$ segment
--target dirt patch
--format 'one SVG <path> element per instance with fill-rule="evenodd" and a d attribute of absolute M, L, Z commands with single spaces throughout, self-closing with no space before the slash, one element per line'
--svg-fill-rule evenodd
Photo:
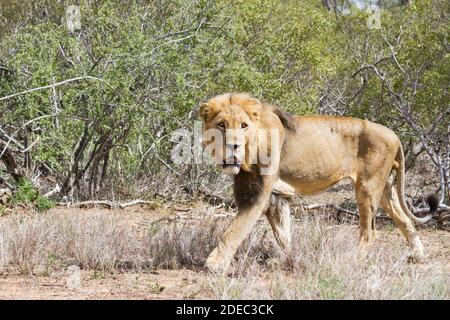
<path fill-rule="evenodd" d="M 80 288 L 70 289 L 66 286 L 67 277 L 63 275 L 39 276 L 0 276 L 0 299 L 201 299 L 211 298 L 212 294 L 205 281 L 205 273 L 200 271 L 184 270 L 157 270 L 150 273 L 103 273 L 96 271 L 81 271 Z"/>

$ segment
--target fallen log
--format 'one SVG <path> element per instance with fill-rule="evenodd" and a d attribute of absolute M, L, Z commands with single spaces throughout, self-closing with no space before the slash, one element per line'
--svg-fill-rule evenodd
<path fill-rule="evenodd" d="M 124 209 L 124 208 L 136 205 L 148 204 L 152 204 L 154 202 L 150 201 L 143 200 L 137 199 L 139 200 L 134 200 L 129 202 L 123 203 L 119 203 L 108 200 L 92 200 L 72 203 L 70 202 L 64 203 L 66 202 L 58 202 L 57 204 L 58 206 L 75 207 L 86 207 L 95 206 L 97 205 L 106 207 L 110 209 L 118 208 L 120 209 Z"/>
<path fill-rule="evenodd" d="M 358 217 L 360 216 L 357 210 L 353 211 L 333 204 L 316 204 L 304 205 L 300 204 L 299 207 L 306 211 L 320 209 L 333 209 L 340 212 Z M 449 218 L 450 218 L 450 206 L 444 205 L 446 204 L 441 204 L 433 217 L 437 221 L 441 222 Z M 429 213 L 429 208 L 412 208 L 411 212 L 415 215 L 420 214 L 424 214 Z M 387 216 L 381 216 L 377 215 L 377 218 L 381 218 L 392 219 Z"/>
<path fill-rule="evenodd" d="M 353 211 L 333 204 L 312 204 L 310 205 L 300 205 L 300 206 L 303 210 L 307 210 L 324 209 L 333 209 L 339 212 L 341 212 L 355 216 L 359 217 L 359 213 L 357 211 Z"/>

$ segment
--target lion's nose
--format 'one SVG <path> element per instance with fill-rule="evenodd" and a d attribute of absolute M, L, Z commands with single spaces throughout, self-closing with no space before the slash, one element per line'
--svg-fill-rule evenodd
<path fill-rule="evenodd" d="M 240 146 L 240 144 L 226 144 L 227 148 L 234 150 L 237 150 Z"/>

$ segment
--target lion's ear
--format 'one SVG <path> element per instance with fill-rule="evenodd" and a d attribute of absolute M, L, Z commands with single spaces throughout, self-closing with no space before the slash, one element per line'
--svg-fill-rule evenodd
<path fill-rule="evenodd" d="M 203 103 L 200 105 L 199 112 L 200 117 L 205 121 L 207 121 L 210 116 L 212 115 L 213 111 L 213 106 L 212 104 L 207 102 L 208 103 Z"/>
<path fill-rule="evenodd" d="M 259 118 L 262 108 L 262 104 L 260 100 L 249 95 L 245 93 L 237 93 L 239 94 L 234 94 L 230 97 L 230 101 L 232 104 L 236 104 L 242 107 L 252 120 L 256 122 Z"/>
<path fill-rule="evenodd" d="M 256 122 L 259 119 L 262 108 L 262 104 L 261 101 L 255 98 L 251 98 L 250 100 L 249 98 L 243 106 L 244 109 L 248 114 L 252 120 Z"/>

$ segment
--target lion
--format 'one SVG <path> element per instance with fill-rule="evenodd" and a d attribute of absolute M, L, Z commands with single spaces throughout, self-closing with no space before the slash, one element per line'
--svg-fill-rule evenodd
<path fill-rule="evenodd" d="M 289 203 L 285 198 L 295 194 L 302 195 L 316 194 L 325 190 L 343 179 L 350 179 L 354 185 L 359 214 L 360 237 L 358 247 L 363 253 L 376 237 L 375 216 L 379 206 L 393 219 L 403 234 L 412 251 L 412 256 L 423 260 L 425 255 L 423 246 L 411 220 L 421 223 L 429 221 L 436 210 L 436 205 L 430 202 L 430 212 L 427 216 L 420 218 L 413 215 L 406 204 L 404 193 L 405 177 L 405 161 L 401 141 L 393 131 L 382 125 L 366 120 L 342 116 L 320 115 L 297 116 L 284 112 L 279 108 L 244 93 L 227 93 L 214 97 L 200 106 L 199 114 L 203 122 L 203 146 L 210 149 L 211 155 L 223 172 L 234 176 L 234 195 L 239 212 L 224 233 L 217 246 L 206 259 L 206 267 L 213 271 L 226 271 L 238 247 L 250 232 L 263 213 L 268 219 L 278 244 L 287 251 L 291 245 Z M 275 132 L 274 139 L 261 139 L 261 132 Z M 222 139 L 212 138 L 211 131 L 222 134 Z M 262 160 L 260 154 L 265 154 Z"/>

